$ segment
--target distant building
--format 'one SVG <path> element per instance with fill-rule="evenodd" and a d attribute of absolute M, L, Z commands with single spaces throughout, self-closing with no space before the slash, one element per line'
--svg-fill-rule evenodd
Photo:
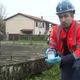
<path fill-rule="evenodd" d="M 76 21 L 80 24 L 80 20 Z"/>
<path fill-rule="evenodd" d="M 9 35 L 12 34 L 10 35 L 15 34 L 15 35 L 26 34 L 39 35 L 49 34 L 48 33 L 50 25 L 51 26 L 55 25 L 55 24 L 49 21 L 43 19 L 43 16 L 40 17 L 42 18 L 40 18 L 33 16 L 20 13 L 18 13 L 14 15 L 5 19 L 5 27 L 6 25 L 5 33 Z"/>

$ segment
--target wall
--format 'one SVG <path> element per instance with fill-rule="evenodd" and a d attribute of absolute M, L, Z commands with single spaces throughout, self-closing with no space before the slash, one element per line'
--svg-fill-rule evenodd
<path fill-rule="evenodd" d="M 51 67 L 52 65 L 49 64 L 45 62 L 45 58 L 44 57 L 36 60 L 33 59 L 25 62 L 14 64 L 16 63 L 12 64 L 10 61 L 10 64 L 0 66 L 0 80 L 22 80 L 23 79 L 24 80 L 24 78 L 30 76 L 30 75 L 40 73 L 42 71 L 46 70 L 46 69 Z"/>
<path fill-rule="evenodd" d="M 34 29 L 34 20 L 31 19 L 20 15 L 18 15 L 6 21 L 6 34 L 21 34 L 20 30 L 25 29 Z"/>

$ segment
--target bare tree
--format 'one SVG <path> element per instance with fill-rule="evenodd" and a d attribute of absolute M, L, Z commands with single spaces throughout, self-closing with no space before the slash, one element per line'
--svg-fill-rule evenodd
<path fill-rule="evenodd" d="M 3 36 L 5 35 L 5 24 L 4 20 L 5 16 L 5 9 L 3 5 L 1 3 L 0 6 L 0 56 L 2 52 L 1 51 L 1 40 L 5 39 L 4 38 Z"/>
<path fill-rule="evenodd" d="M 4 20 L 5 16 L 5 9 L 3 5 L 1 3 L 0 6 L 0 34 L 5 34 L 5 24 Z"/>

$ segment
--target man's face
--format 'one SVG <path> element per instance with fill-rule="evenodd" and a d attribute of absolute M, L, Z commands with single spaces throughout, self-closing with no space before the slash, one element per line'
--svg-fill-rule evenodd
<path fill-rule="evenodd" d="M 65 29 L 69 28 L 73 20 L 74 16 L 74 15 L 69 12 L 61 14 L 58 15 L 58 16 L 61 24 L 63 28 L 67 28 Z"/>

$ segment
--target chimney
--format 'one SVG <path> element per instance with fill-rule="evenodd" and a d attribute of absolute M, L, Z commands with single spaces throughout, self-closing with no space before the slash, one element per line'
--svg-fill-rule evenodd
<path fill-rule="evenodd" d="M 43 16 L 41 16 L 41 19 L 43 19 Z"/>

